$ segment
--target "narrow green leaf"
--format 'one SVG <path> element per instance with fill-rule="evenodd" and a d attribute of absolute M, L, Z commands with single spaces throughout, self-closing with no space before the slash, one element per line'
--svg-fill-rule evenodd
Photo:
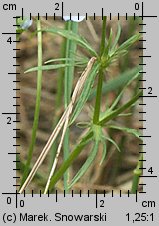
<path fill-rule="evenodd" d="M 65 67 L 72 65 L 73 64 L 58 64 L 54 65 L 47 65 L 39 67 L 35 67 L 31 68 L 24 72 L 27 73 L 32 72 L 40 70 L 45 71 L 56 69 L 62 68 Z"/>
<path fill-rule="evenodd" d="M 105 139 L 112 143 L 116 148 L 120 153 L 121 151 L 119 147 L 115 141 L 109 137 L 105 137 Z"/>
<path fill-rule="evenodd" d="M 121 33 L 121 26 L 118 22 L 118 29 L 117 34 L 115 38 L 115 40 L 111 49 L 111 52 L 114 52 L 119 40 Z"/>
<path fill-rule="evenodd" d="M 124 117 L 131 116 L 133 114 L 131 113 L 122 113 L 124 114 L 119 114 L 118 117 Z M 133 106 L 133 105 L 132 104 L 132 106 Z"/>
<path fill-rule="evenodd" d="M 103 149 L 102 158 L 100 162 L 100 166 L 102 164 L 105 159 L 107 152 L 107 148 L 106 141 L 104 139 L 102 142 L 103 145 Z"/>
<path fill-rule="evenodd" d="M 70 31 L 64 30 L 65 29 L 55 28 L 51 28 L 47 29 L 44 29 L 43 31 L 52 33 L 56 34 L 61 35 L 61 36 L 71 40 L 77 42 L 77 44 L 78 44 L 86 49 L 94 56 L 98 56 L 98 54 L 96 52 L 86 40 L 81 36 Z"/>
<path fill-rule="evenodd" d="M 137 41 L 141 38 L 141 34 L 137 33 L 139 34 L 136 34 L 131 37 L 119 46 L 115 51 L 110 53 L 110 57 L 113 58 L 111 57 L 115 58 L 116 56 L 123 55 L 127 52 L 128 48 L 131 46 Z"/>
<path fill-rule="evenodd" d="M 72 62 L 72 58 L 59 58 L 55 59 L 51 59 L 45 62 L 45 64 L 48 64 L 54 62 L 66 62 L 64 61 Z M 83 58 L 85 59 L 80 58 L 82 59 L 74 59 L 75 65 L 82 65 L 83 66 L 87 64 L 88 60 L 88 58 Z"/>
<path fill-rule="evenodd" d="M 107 44 L 107 46 L 105 47 L 104 54 L 103 52 L 104 57 L 107 57 L 109 51 L 112 41 L 112 30 L 111 28 L 109 38 Z"/>
<path fill-rule="evenodd" d="M 54 62 L 62 62 L 60 61 L 64 62 L 63 61 L 65 62 L 67 59 L 67 61 L 71 61 L 73 59 L 69 58 L 58 58 L 54 59 L 51 59 L 45 62 L 45 64 L 48 64 Z"/>
<path fill-rule="evenodd" d="M 141 134 L 138 130 L 130 128 L 122 127 L 113 125 L 109 125 L 108 127 L 113 129 L 120 130 L 124 132 L 129 133 L 133 135 L 139 139 L 141 139 L 142 140 L 140 136 L 141 136 Z"/>
<path fill-rule="evenodd" d="M 93 147 L 86 161 L 75 176 L 74 177 L 71 182 L 69 186 L 70 189 L 83 175 L 84 175 L 94 160 L 97 154 L 98 150 L 99 142 L 95 142 L 93 145 Z"/>
<path fill-rule="evenodd" d="M 90 122 L 79 122 L 75 124 L 77 125 L 76 126 L 79 128 L 89 128 L 90 126 Z"/>

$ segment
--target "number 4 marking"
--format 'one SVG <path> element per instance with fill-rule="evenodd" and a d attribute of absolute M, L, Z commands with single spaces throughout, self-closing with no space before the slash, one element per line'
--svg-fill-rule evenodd
<path fill-rule="evenodd" d="M 148 170 L 149 173 L 153 174 L 153 171 L 151 166 Z"/>
<path fill-rule="evenodd" d="M 12 44 L 12 41 L 10 36 L 7 41 L 8 42 L 11 44 Z"/>

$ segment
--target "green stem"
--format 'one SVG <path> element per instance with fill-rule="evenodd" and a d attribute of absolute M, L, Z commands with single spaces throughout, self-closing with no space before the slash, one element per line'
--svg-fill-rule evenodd
<path fill-rule="evenodd" d="M 143 165 L 141 160 L 143 160 L 143 154 L 141 153 L 139 157 L 139 159 L 136 169 L 134 170 L 134 174 L 132 186 L 131 191 L 132 194 L 135 194 L 138 189 L 139 181 L 140 177 L 142 174 L 142 170 L 139 168 L 142 168 L 142 164 Z"/>
<path fill-rule="evenodd" d="M 41 100 L 41 96 L 42 80 L 42 70 L 38 69 L 37 76 L 37 85 L 36 100 L 36 104 L 35 108 L 34 119 L 32 131 L 32 135 L 31 142 L 29 148 L 27 160 L 25 167 L 25 169 L 22 180 L 21 185 L 23 184 L 28 175 L 31 161 L 32 160 L 33 152 L 36 140 L 36 136 L 39 120 L 40 104 Z M 42 32 L 37 32 L 38 46 L 38 67 L 41 67 L 42 65 Z M 37 20 L 37 30 L 40 31 L 41 29 L 41 24 L 40 20 Z"/>
<path fill-rule="evenodd" d="M 66 53 L 65 57 L 72 60 L 71 61 L 73 66 L 70 66 L 66 67 L 65 71 L 64 82 L 64 102 L 65 108 L 67 107 L 70 101 L 71 97 L 72 88 L 73 84 L 74 72 L 74 66 L 73 64 L 75 60 L 75 56 L 77 45 L 74 41 L 67 39 L 66 44 Z M 67 129 L 65 134 L 63 146 L 64 158 L 64 162 L 67 158 L 68 159 L 70 153 L 69 142 L 69 133 L 70 133 L 69 129 Z M 67 30 L 71 31 L 77 34 L 78 32 L 78 23 L 76 22 L 68 21 L 66 26 Z M 67 169 L 66 172 L 64 174 L 64 188 L 66 192 L 68 192 L 69 176 L 69 172 Z M 67 64 L 67 59 L 66 62 Z"/>
<path fill-rule="evenodd" d="M 94 124 L 98 124 L 99 120 L 100 113 L 101 101 L 102 93 L 103 77 L 104 75 L 102 65 L 101 63 L 101 67 L 99 71 L 98 81 L 97 88 L 97 92 L 95 104 L 95 108 L 94 112 L 93 121 Z M 103 19 L 102 34 L 100 49 L 100 61 L 102 61 L 102 56 L 104 52 L 105 48 L 106 31 L 106 23 L 107 19 L 106 15 Z"/>
<path fill-rule="evenodd" d="M 96 99 L 95 103 L 95 107 L 93 119 L 93 124 L 98 124 L 99 120 L 100 113 L 101 101 L 102 93 L 103 77 L 104 74 L 102 69 L 100 69 L 99 72 L 98 80 L 97 89 Z"/>

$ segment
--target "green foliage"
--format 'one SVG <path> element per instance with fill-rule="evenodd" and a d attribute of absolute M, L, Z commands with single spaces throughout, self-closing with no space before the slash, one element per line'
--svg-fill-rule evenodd
<path fill-rule="evenodd" d="M 24 72 L 27 73 L 32 72 L 40 70 L 45 71 L 58 69 L 69 66 L 70 66 L 74 65 L 70 63 L 71 64 L 67 63 L 69 64 L 64 63 L 66 64 L 62 64 L 48 65 L 38 67 L 34 67 L 29 69 L 26 71 Z"/>
<path fill-rule="evenodd" d="M 123 56 L 127 53 L 129 48 L 142 37 L 141 36 L 139 33 L 134 35 L 127 40 L 118 47 L 117 48 L 117 44 L 119 40 L 121 32 L 121 29 L 119 25 L 117 35 L 115 40 L 113 44 L 112 43 L 112 30 L 111 30 L 107 45 L 102 56 L 101 61 L 103 68 L 106 68 L 115 61 L 120 57 L 118 56 Z"/>
<path fill-rule="evenodd" d="M 139 139 L 141 139 L 142 140 L 140 136 L 141 136 L 141 134 L 138 130 L 130 128 L 122 127 L 113 125 L 109 125 L 108 127 L 116 130 L 120 130 L 124 132 L 129 133 L 133 135 Z"/>
<path fill-rule="evenodd" d="M 105 139 L 112 143 L 116 148 L 119 152 L 121 152 L 119 147 L 115 141 L 109 137 L 105 137 Z"/>
<path fill-rule="evenodd" d="M 69 186 L 70 189 L 82 176 L 86 173 L 88 169 L 91 165 L 95 159 L 96 156 L 98 151 L 99 141 L 95 141 L 92 145 L 93 146 L 91 151 L 86 161 L 75 176 L 74 177 L 71 182 Z"/>
<path fill-rule="evenodd" d="M 59 59 L 51 59 L 45 62 L 45 65 L 40 64 L 36 67 L 28 69 L 25 73 L 37 71 L 39 75 L 44 69 L 45 71 L 52 70 L 64 69 L 64 76 L 59 77 L 64 79 L 63 86 L 61 86 L 62 83 L 60 79 L 60 87 L 64 87 L 64 107 L 66 108 L 70 102 L 73 84 L 75 67 L 87 65 L 88 57 L 75 58 L 78 45 L 88 52 L 91 57 L 95 56 L 97 60 L 93 66 L 89 75 L 85 82 L 82 92 L 74 106 L 73 112 L 69 121 L 69 126 L 71 126 L 75 121 L 84 107 L 86 102 L 94 97 L 96 98 L 95 102 L 95 106 L 93 110 L 93 117 L 88 123 L 82 122 L 79 124 L 87 126 L 88 131 L 75 146 L 74 150 L 70 153 L 69 148 L 69 128 L 67 128 L 64 141 L 64 155 L 63 162 L 60 167 L 51 178 L 49 189 L 53 188 L 60 178 L 64 176 L 65 190 L 69 189 L 85 174 L 94 161 L 98 153 L 100 144 L 103 148 L 102 157 L 99 164 L 101 165 L 107 156 L 108 143 L 114 145 L 116 149 L 120 152 L 119 146 L 110 134 L 104 135 L 104 128 L 109 128 L 112 130 L 118 130 L 128 134 L 128 133 L 140 139 L 140 135 L 137 130 L 117 125 L 113 120 L 120 116 L 126 116 L 130 115 L 130 112 L 124 112 L 132 108 L 142 94 L 142 90 L 131 97 L 127 102 L 120 106 L 121 100 L 126 90 L 130 85 L 133 82 L 137 80 L 140 74 L 141 67 L 136 67 L 132 69 L 129 69 L 115 78 L 107 82 L 104 82 L 104 75 L 106 71 L 108 71 L 110 65 L 120 59 L 118 58 L 128 53 L 129 49 L 141 38 L 141 34 L 135 34 L 119 46 L 119 40 L 122 32 L 121 25 L 118 23 L 118 29 L 113 42 L 114 35 L 112 28 L 107 41 L 106 36 L 106 25 L 107 19 L 105 16 L 103 22 L 102 34 L 99 53 L 97 53 L 93 46 L 82 36 L 78 34 L 77 23 L 73 22 L 67 22 L 65 29 L 57 28 L 56 27 L 45 29 L 38 29 L 38 34 L 47 32 L 61 36 L 65 38 L 65 43 L 64 54 Z M 74 177 L 70 180 L 68 170 L 72 166 L 73 162 L 88 144 L 91 149 L 85 162 L 78 171 Z M 102 95 L 106 95 L 112 91 L 119 91 L 113 103 L 107 107 L 106 111 L 101 112 L 101 99 Z M 97 77 L 97 86 L 93 88 Z"/>
<path fill-rule="evenodd" d="M 66 30 L 58 28 L 52 28 L 50 29 L 43 29 L 44 32 L 48 32 L 59 35 L 70 40 L 75 42 L 79 45 L 87 50 L 88 50 L 89 53 L 94 56 L 97 56 L 97 53 L 96 52 L 92 47 L 87 41 L 85 38 L 71 31 Z"/>
<path fill-rule="evenodd" d="M 102 160 L 101 158 L 100 165 L 101 165 L 105 159 L 107 154 L 107 144 L 104 138 L 102 142 L 103 147 Z"/>

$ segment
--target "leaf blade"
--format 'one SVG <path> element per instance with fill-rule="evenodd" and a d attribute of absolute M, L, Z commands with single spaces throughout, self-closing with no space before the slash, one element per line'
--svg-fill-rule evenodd
<path fill-rule="evenodd" d="M 121 151 L 119 147 L 115 141 L 109 137 L 105 137 L 105 139 L 112 143 L 116 148 L 120 153 Z"/>
<path fill-rule="evenodd" d="M 86 40 L 81 36 L 74 33 L 73 32 L 58 28 L 53 28 L 49 29 L 45 29 L 41 31 L 43 31 L 52 33 L 57 34 L 65 38 L 67 38 L 76 42 L 81 46 L 85 48 L 92 54 L 97 57 L 99 55 L 96 52 Z"/>
<path fill-rule="evenodd" d="M 109 125 L 109 129 L 110 128 L 123 131 L 127 133 L 129 133 L 133 135 L 139 139 L 141 139 L 142 140 L 140 136 L 141 136 L 141 133 L 135 129 L 124 127 L 112 125 Z"/>
<path fill-rule="evenodd" d="M 70 188 L 84 175 L 94 160 L 97 154 L 98 150 L 99 142 L 95 142 L 95 144 L 93 146 L 91 153 L 90 152 L 89 156 L 86 161 L 75 176 L 74 177 L 69 185 L 69 189 Z"/>
<path fill-rule="evenodd" d="M 65 67 L 72 65 L 73 64 L 58 64 L 54 65 L 46 65 L 39 67 L 38 66 L 36 67 L 31 68 L 25 71 L 24 73 L 28 73 L 33 72 L 40 70 L 44 71 L 53 70 Z"/>

